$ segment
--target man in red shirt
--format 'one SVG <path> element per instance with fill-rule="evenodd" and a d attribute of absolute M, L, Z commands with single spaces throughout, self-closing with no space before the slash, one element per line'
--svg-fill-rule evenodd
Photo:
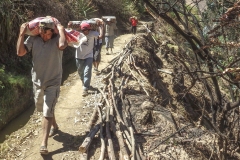
<path fill-rule="evenodd" d="M 136 29 L 138 22 L 137 17 L 133 16 L 134 17 L 130 17 L 129 21 L 130 21 L 132 28 L 131 27 L 132 34 L 136 35 L 134 34 L 136 34 Z"/>

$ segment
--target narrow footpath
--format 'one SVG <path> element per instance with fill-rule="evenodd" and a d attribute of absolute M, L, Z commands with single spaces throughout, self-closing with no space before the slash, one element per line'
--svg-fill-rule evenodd
<path fill-rule="evenodd" d="M 86 126 L 90 117 L 93 112 L 94 105 L 93 102 L 97 100 L 96 93 L 99 83 L 104 76 L 103 74 L 96 75 L 93 71 L 91 85 L 95 91 L 94 91 L 86 97 L 82 97 L 82 89 L 81 82 L 78 75 L 76 71 L 69 75 L 68 79 L 63 82 L 61 89 L 59 100 L 57 104 L 55 113 L 56 115 L 56 120 L 59 126 L 59 130 L 57 134 L 53 137 L 49 138 L 48 145 L 49 155 L 40 155 L 39 150 L 42 136 L 41 121 L 41 115 L 38 113 L 34 113 L 30 120 L 21 130 L 14 133 L 14 137 L 24 132 L 28 133 L 19 143 L 18 147 L 9 152 L 7 156 L 10 159 L 17 156 L 17 159 L 32 160 L 38 160 L 42 159 L 51 160 L 59 160 L 80 159 L 80 154 L 78 149 L 85 137 L 85 132 Z M 126 34 L 115 37 L 113 54 L 106 55 L 105 45 L 103 45 L 101 54 L 102 58 L 99 66 L 99 70 L 103 69 L 109 64 L 108 62 L 116 56 L 117 56 L 124 46 L 133 36 L 132 34 Z M 99 146 L 100 142 L 93 140 L 90 148 L 97 148 L 93 150 L 90 150 L 88 158 L 93 160 L 98 158 L 100 150 Z"/>

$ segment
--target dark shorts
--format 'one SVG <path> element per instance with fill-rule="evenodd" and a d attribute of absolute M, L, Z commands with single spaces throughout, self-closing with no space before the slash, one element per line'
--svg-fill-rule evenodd
<path fill-rule="evenodd" d="M 101 60 L 101 53 L 102 43 L 99 43 L 99 45 L 95 45 L 93 52 L 93 62 L 100 62 Z"/>

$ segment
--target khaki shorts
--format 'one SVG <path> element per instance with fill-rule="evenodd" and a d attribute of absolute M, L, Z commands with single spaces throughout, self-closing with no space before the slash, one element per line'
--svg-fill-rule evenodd
<path fill-rule="evenodd" d="M 37 109 L 37 111 L 42 112 L 44 117 L 53 117 L 55 106 L 57 102 L 58 96 L 59 98 L 60 86 L 41 87 L 38 86 L 33 84 L 33 89 L 34 95 L 35 105 Z"/>

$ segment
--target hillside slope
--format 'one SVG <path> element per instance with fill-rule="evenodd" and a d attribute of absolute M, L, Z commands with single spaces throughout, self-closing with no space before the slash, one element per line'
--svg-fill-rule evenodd
<path fill-rule="evenodd" d="M 104 46 L 102 52 L 102 60 L 100 66 L 102 72 L 99 76 L 93 73 L 91 94 L 84 98 L 81 96 L 82 88 L 77 72 L 70 75 L 61 88 L 60 96 L 56 108 L 56 119 L 60 129 L 54 137 L 50 138 L 48 146 L 49 154 L 44 156 L 40 155 L 39 152 L 42 132 L 41 127 L 41 114 L 35 112 L 28 123 L 21 129 L 12 134 L 1 146 L 1 159 L 23 159 L 27 160 L 50 159 L 83 159 L 79 149 L 87 135 L 89 125 L 93 112 L 99 107 L 100 113 L 110 117 L 102 123 L 96 122 L 93 126 L 96 124 L 103 124 L 101 132 L 96 134 L 93 138 L 88 151 L 88 159 L 94 160 L 99 158 L 101 153 L 101 142 L 110 143 L 112 139 L 112 145 L 116 159 L 121 159 L 122 155 L 127 159 L 133 156 L 137 159 L 205 159 L 210 156 L 214 159 L 218 158 L 216 153 L 209 154 L 211 150 L 211 146 L 215 146 L 216 135 L 211 130 L 211 126 L 205 117 L 201 120 L 203 125 L 198 125 L 198 121 L 201 117 L 199 109 L 195 104 L 200 102 L 196 96 L 201 90 L 201 86 L 186 94 L 184 100 L 181 101 L 182 91 L 189 82 L 181 76 L 178 65 L 174 64 L 171 55 L 164 51 L 164 46 L 159 50 L 150 34 L 139 33 L 135 36 L 130 34 L 126 34 L 116 37 L 114 50 L 115 54 L 106 56 Z M 107 149 L 111 145 L 105 145 L 106 149 L 103 154 L 107 160 L 111 156 Z M 104 95 L 100 92 L 107 83 L 107 87 Z M 105 98 L 101 99 L 102 95 L 108 96 Z M 99 120 L 100 114 L 97 115 Z"/>

